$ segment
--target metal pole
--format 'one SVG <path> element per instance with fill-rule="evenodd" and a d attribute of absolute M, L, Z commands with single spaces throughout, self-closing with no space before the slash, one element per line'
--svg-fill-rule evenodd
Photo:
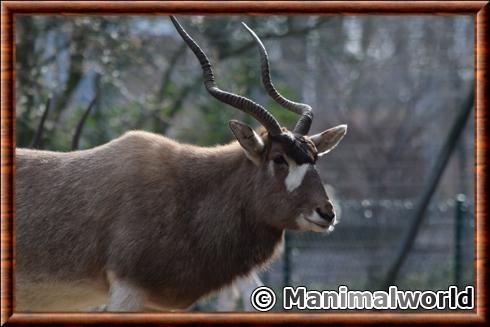
<path fill-rule="evenodd" d="M 462 248 L 462 240 L 464 224 L 465 211 L 465 204 L 466 198 L 464 194 L 458 194 L 456 198 L 456 207 L 454 229 L 455 227 L 454 233 L 455 237 L 454 242 L 454 284 L 459 287 L 461 286 L 461 270 Z"/>

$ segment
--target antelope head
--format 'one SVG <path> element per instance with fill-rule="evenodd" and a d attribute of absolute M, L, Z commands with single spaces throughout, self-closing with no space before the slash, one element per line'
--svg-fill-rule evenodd
<path fill-rule="evenodd" d="M 208 92 L 217 99 L 252 116 L 265 128 L 265 132 L 259 134 L 246 124 L 235 120 L 230 121 L 229 125 L 254 170 L 248 181 L 255 181 L 253 194 L 256 216 L 264 222 L 275 227 L 284 229 L 322 231 L 331 230 L 335 222 L 335 213 L 315 165 L 318 159 L 333 149 L 346 134 L 347 126 L 341 125 L 328 129 L 318 134 L 308 136 L 313 117 L 312 109 L 309 105 L 288 100 L 277 91 L 271 81 L 267 51 L 259 38 L 247 25 L 243 24 L 256 42 L 261 60 L 262 83 L 270 96 L 281 106 L 301 116 L 292 131 L 282 127 L 268 110 L 248 98 L 221 90 L 216 84 L 212 66 L 204 52 L 182 27 L 173 15 L 171 20 L 182 38 L 198 59 L 202 68 L 204 84 Z"/>

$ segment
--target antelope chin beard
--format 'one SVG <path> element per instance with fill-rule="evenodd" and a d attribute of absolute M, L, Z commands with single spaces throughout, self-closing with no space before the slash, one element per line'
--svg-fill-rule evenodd
<path fill-rule="evenodd" d="M 300 230 L 304 231 L 325 232 L 330 232 L 334 230 L 334 226 L 337 222 L 336 219 L 331 223 L 327 222 L 323 219 L 314 211 L 311 215 L 307 216 L 300 214 L 296 221 L 297 224 Z"/>

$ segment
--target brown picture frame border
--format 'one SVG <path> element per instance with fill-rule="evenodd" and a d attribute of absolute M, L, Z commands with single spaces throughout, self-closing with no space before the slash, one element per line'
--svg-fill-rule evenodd
<path fill-rule="evenodd" d="M 488 251 L 488 208 L 486 191 L 488 178 L 488 93 L 488 64 L 489 60 L 488 35 L 488 1 L 168 1 L 164 2 L 150 1 L 3 1 L 1 5 L 1 324 L 40 324 L 61 323 L 65 324 L 106 323 L 144 324 L 149 323 L 293 323 L 348 323 L 355 324 L 370 323 L 431 323 L 448 324 L 471 323 L 481 324 L 488 323 Z M 14 245 L 15 203 L 14 190 L 15 168 L 15 16 L 24 14 L 39 15 L 137 15 L 200 14 L 206 15 L 221 14 L 234 15 L 238 14 L 257 15 L 282 14 L 309 15 L 372 15 L 470 15 L 474 16 L 475 40 L 475 168 L 475 265 L 476 309 L 470 312 L 398 313 L 391 312 L 321 313 L 196 313 L 192 312 L 172 313 L 14 313 L 13 283 L 15 264 Z"/>

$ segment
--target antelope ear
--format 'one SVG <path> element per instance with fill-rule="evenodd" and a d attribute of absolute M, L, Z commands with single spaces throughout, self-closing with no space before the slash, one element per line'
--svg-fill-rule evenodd
<path fill-rule="evenodd" d="M 347 125 L 339 125 L 330 129 L 326 130 L 321 133 L 311 136 L 310 138 L 315 145 L 318 151 L 318 155 L 321 156 L 329 152 L 337 146 L 337 145 L 345 135 L 347 131 Z"/>
<path fill-rule="evenodd" d="M 245 151 L 246 156 L 256 165 L 260 165 L 260 158 L 262 153 L 264 149 L 264 143 L 261 137 L 249 126 L 241 122 L 234 120 L 229 121 L 229 126 L 233 133 L 235 137 Z"/>

